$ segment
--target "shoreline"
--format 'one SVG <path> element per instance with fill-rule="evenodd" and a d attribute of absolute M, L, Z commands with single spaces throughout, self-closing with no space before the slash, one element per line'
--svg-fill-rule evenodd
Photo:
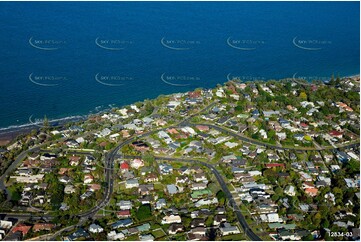
<path fill-rule="evenodd" d="M 34 123 L 30 121 L 29 123 L 28 123 L 16 125 L 12 125 L 7 127 L 0 127 L 0 146 L 5 145 L 6 145 L 16 138 L 17 136 L 31 132 L 32 130 L 41 128 L 40 122 Z M 58 127 L 71 122 L 75 122 L 88 119 L 91 116 L 95 115 L 99 115 L 105 112 L 107 112 L 113 108 L 121 108 L 116 106 L 115 106 L 113 107 L 104 109 L 95 113 L 88 114 L 82 115 L 68 116 L 61 118 L 50 120 L 49 121 L 50 126 L 54 127 Z M 351 74 L 353 75 L 348 75 L 340 78 L 360 78 L 360 74 Z"/>
<path fill-rule="evenodd" d="M 23 134 L 27 134 L 31 132 L 31 131 L 35 129 L 36 130 L 40 129 L 42 127 L 40 123 L 41 122 L 33 123 L 29 123 L 17 126 L 10 126 L 6 128 L 0 128 L 0 146 L 8 144 L 18 136 Z M 77 116 L 71 116 L 58 119 L 50 120 L 49 121 L 49 125 L 52 127 L 60 127 L 65 124 L 72 122 L 75 122 L 88 119 L 90 115 L 86 115 L 80 116 L 81 115 Z"/>

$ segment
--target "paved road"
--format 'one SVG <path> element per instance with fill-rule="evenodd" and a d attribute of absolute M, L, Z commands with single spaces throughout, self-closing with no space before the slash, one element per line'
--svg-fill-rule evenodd
<path fill-rule="evenodd" d="M 155 156 L 155 159 L 159 160 L 176 161 L 180 161 L 194 163 L 198 163 L 203 165 L 210 169 L 211 171 L 215 176 L 226 196 L 235 213 L 238 220 L 246 234 L 251 240 L 256 241 L 261 241 L 262 239 L 256 235 L 248 225 L 247 222 L 244 217 L 235 201 L 222 176 L 216 169 L 214 166 L 208 163 L 201 161 L 193 159 L 181 158 L 167 157 Z M 141 158 L 141 156 L 136 156 L 124 155 L 122 156 L 118 156 L 120 157 L 130 159 Z"/>
<path fill-rule="evenodd" d="M 216 104 L 218 103 L 218 99 L 217 101 L 215 101 L 211 103 L 196 113 L 193 114 L 189 116 L 184 118 L 179 124 L 178 126 L 184 126 L 189 124 L 189 120 L 194 117 L 210 109 Z"/>
<path fill-rule="evenodd" d="M 246 142 L 275 149 L 280 149 L 285 150 L 289 149 L 298 150 L 306 150 L 302 148 L 294 147 L 289 148 L 268 144 L 249 138 L 227 129 L 213 124 L 202 123 L 194 124 L 189 122 L 190 119 L 200 113 L 212 107 L 216 103 L 211 103 L 211 104 L 201 110 L 201 111 L 186 118 L 177 125 L 150 131 L 130 138 L 121 143 L 106 155 L 105 162 L 105 179 L 107 186 L 104 196 L 100 203 L 88 211 L 81 213 L 75 215 L 79 216 L 82 219 L 88 219 L 94 216 L 99 210 L 107 205 L 110 200 L 113 189 L 114 162 L 118 155 L 119 150 L 124 146 L 138 139 L 140 139 L 153 134 L 162 130 L 165 130 L 169 128 L 190 125 L 188 126 L 203 125 L 208 126 Z M 209 168 L 216 177 L 232 206 L 240 223 L 248 237 L 253 240 L 261 240 L 251 229 L 248 225 L 244 217 L 240 211 L 233 198 L 222 177 L 216 169 L 211 165 L 202 161 L 180 158 L 164 158 L 162 159 L 173 160 L 182 160 L 186 162 L 197 162 L 202 164 Z M 41 146 L 35 147 L 21 153 L 0 178 L 0 188 L 5 189 L 4 182 L 5 178 L 9 175 L 26 156 L 28 152 L 37 150 Z M 53 216 L 44 214 L 40 215 L 25 213 L 6 213 L 10 216 L 17 218 L 31 218 L 29 217 L 37 218 L 52 219 Z M 345 147 L 355 146 L 358 144 L 351 144 Z M 312 148 L 313 151 L 318 149 Z"/>
<path fill-rule="evenodd" d="M 210 127 L 223 133 L 227 134 L 245 142 L 265 147 L 273 149 L 282 150 L 291 150 L 308 151 L 312 151 L 333 150 L 337 150 L 341 148 L 344 148 L 359 147 L 360 142 L 359 141 L 349 144 L 343 144 L 339 145 L 336 147 L 317 147 L 319 148 L 311 147 L 285 147 L 266 143 L 253 139 L 231 130 L 214 124 L 204 123 L 188 123 L 190 122 L 183 124 L 186 125 L 191 126 L 202 125 Z"/>
<path fill-rule="evenodd" d="M 15 160 L 0 177 L 0 189 L 4 190 L 5 191 L 7 195 L 7 199 L 10 200 L 10 194 L 5 185 L 5 181 L 6 177 L 12 173 L 16 168 L 21 161 L 26 157 L 29 152 L 31 152 L 39 150 L 40 146 L 37 146 L 25 151 L 24 151 L 19 154 Z"/>
<path fill-rule="evenodd" d="M 20 153 L 12 163 L 0 177 L 0 189 L 4 190 L 6 192 L 7 196 L 7 200 L 10 200 L 11 196 L 5 185 L 5 181 L 8 176 L 16 169 L 20 162 L 22 162 L 26 157 L 29 152 L 38 151 L 40 151 L 42 147 L 48 144 L 50 144 L 54 141 L 48 141 L 44 143 L 33 147 Z M 81 136 L 85 136 L 95 131 L 89 131 L 75 136 L 72 138 L 76 138 Z M 66 140 L 70 138 L 64 137 L 57 140 L 58 143 Z"/>

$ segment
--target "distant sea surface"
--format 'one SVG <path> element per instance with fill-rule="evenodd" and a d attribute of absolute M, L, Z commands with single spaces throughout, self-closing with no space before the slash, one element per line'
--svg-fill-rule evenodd
<path fill-rule="evenodd" d="M 113 105 L 118 106 L 156 97 L 161 94 L 183 92 L 199 87 L 213 88 L 217 83 L 224 83 L 229 78 L 238 77 L 244 81 L 278 79 L 291 77 L 311 79 L 328 79 L 333 74 L 342 76 L 359 74 L 360 15 L 359 2 L 131 2 L 0 2 L 0 127 L 17 126 L 42 119 L 45 115 L 50 119 L 60 119 L 66 117 L 94 113 Z"/>

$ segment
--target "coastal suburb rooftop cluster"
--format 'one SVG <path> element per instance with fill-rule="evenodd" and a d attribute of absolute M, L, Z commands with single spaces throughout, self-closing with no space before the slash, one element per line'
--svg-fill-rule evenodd
<path fill-rule="evenodd" d="M 360 214 L 360 83 L 359 76 L 348 78 L 332 78 L 326 82 L 306 82 L 294 79 L 245 82 L 235 79 L 211 89 L 200 88 L 184 93 L 175 93 L 109 110 L 89 117 L 85 120 L 54 126 L 46 119 L 35 129 L 1 146 L 0 153 L 0 240 L 7 240 L 128 240 L 354 240 L 359 240 Z"/>

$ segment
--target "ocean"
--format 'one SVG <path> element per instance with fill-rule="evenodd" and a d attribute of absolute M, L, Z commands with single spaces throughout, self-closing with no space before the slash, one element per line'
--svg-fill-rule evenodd
<path fill-rule="evenodd" d="M 238 77 L 244 81 L 276 79 L 295 77 L 310 80 L 314 79 L 327 80 L 332 74 L 342 76 L 359 74 L 360 58 L 360 15 L 358 2 L 0 2 L 0 128 L 16 126 L 38 121 L 46 115 L 48 119 L 60 119 L 66 117 L 91 114 L 113 106 L 120 106 L 164 94 L 187 91 L 198 87 L 213 88 L 216 84 L 226 82 L 228 78 Z"/>

